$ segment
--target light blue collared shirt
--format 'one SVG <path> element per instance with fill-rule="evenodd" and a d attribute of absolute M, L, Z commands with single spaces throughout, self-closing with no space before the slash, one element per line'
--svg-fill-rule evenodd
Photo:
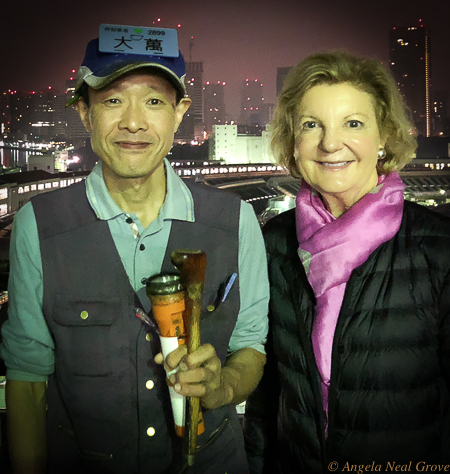
<path fill-rule="evenodd" d="M 28 203 L 16 214 L 11 238 L 9 290 L 9 317 L 2 327 L 3 343 L 0 349 L 8 370 L 7 377 L 12 380 L 45 381 L 54 370 L 54 342 L 48 330 L 42 310 L 43 292 L 42 265 L 36 221 L 32 204 Z M 195 222 L 193 198 L 188 188 L 172 169 L 169 162 L 165 160 L 167 187 L 166 198 L 157 218 L 145 230 L 136 215 L 124 213 L 111 197 L 103 180 L 101 161 L 97 164 L 86 180 L 86 191 L 88 200 L 98 218 L 102 220 L 107 220 L 112 237 L 131 284 L 147 312 L 151 307 L 145 292 L 144 279 L 151 275 L 160 273 L 173 219 Z M 267 313 L 269 290 L 264 244 L 257 219 L 250 204 L 241 201 L 239 233 L 239 277 L 241 308 L 229 345 L 229 353 L 250 346 L 263 353 L 268 328 Z M 134 222 L 128 223 L 129 217 Z"/>

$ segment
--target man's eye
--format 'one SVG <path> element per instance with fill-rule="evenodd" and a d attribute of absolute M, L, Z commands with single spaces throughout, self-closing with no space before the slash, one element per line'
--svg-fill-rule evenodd
<path fill-rule="evenodd" d="M 149 100 L 151 101 L 149 101 L 151 105 L 161 105 L 162 103 L 163 102 L 159 99 L 153 98 L 151 99 Z"/>
<path fill-rule="evenodd" d="M 105 101 L 106 104 L 115 105 L 120 103 L 120 100 L 116 98 L 110 98 Z"/>
<path fill-rule="evenodd" d="M 360 128 L 364 125 L 363 124 L 361 121 L 357 120 L 351 120 L 348 122 L 348 126 L 351 128 Z"/>

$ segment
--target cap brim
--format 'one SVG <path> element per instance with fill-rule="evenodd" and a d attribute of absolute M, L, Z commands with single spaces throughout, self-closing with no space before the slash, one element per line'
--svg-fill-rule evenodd
<path fill-rule="evenodd" d="M 154 62 L 139 62 L 137 63 L 128 64 L 123 67 L 104 77 L 96 76 L 85 66 L 85 74 L 78 80 L 73 98 L 67 102 L 66 107 L 73 105 L 80 97 L 78 91 L 84 82 L 90 87 L 96 90 L 105 87 L 123 75 L 131 71 L 141 68 L 148 67 L 157 69 L 165 73 L 166 77 L 178 92 L 183 96 L 187 93 L 183 82 L 184 76 L 180 78 L 172 71 L 165 66 Z"/>

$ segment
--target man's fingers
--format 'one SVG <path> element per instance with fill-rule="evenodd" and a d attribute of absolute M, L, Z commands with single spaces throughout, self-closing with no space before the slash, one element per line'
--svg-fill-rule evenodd
<path fill-rule="evenodd" d="M 170 380 L 177 392 L 185 396 L 203 396 L 220 388 L 220 381 L 221 365 L 220 361 L 217 357 L 213 357 L 202 367 L 186 370 L 187 371 L 179 370 L 177 373 L 170 376 Z"/>
<path fill-rule="evenodd" d="M 201 397 L 206 394 L 206 389 L 205 385 L 201 384 L 194 384 L 176 383 L 174 386 L 175 390 L 180 394 L 184 396 L 195 397 Z"/>
<path fill-rule="evenodd" d="M 170 371 L 179 366 L 180 370 L 186 371 L 185 370 L 197 368 L 216 355 L 214 347 L 210 344 L 204 344 L 187 356 L 187 345 L 182 345 L 168 355 L 165 361 L 166 370 Z"/>
<path fill-rule="evenodd" d="M 214 373 L 216 372 L 220 372 L 221 368 L 221 363 L 220 359 L 216 356 L 215 356 L 208 360 L 208 361 L 204 366 L 204 367 L 209 369 L 210 371 Z"/>
<path fill-rule="evenodd" d="M 173 351 L 169 354 L 168 355 L 165 360 L 165 369 L 169 372 L 177 367 L 181 360 L 187 353 L 187 349 L 186 345 L 182 345 L 177 348 L 177 349 Z"/>
<path fill-rule="evenodd" d="M 201 383 L 207 381 L 210 375 L 210 371 L 208 369 L 201 367 L 203 368 L 198 368 L 189 370 L 185 372 L 180 370 L 175 374 L 174 373 L 170 378 L 171 383 L 186 383 L 190 384 Z"/>
<path fill-rule="evenodd" d="M 217 356 L 214 348 L 210 343 L 202 345 L 186 357 L 184 361 L 183 361 L 188 369 L 192 369 L 198 367 L 202 365 L 210 359 Z"/>
<path fill-rule="evenodd" d="M 216 356 L 215 356 L 210 359 L 201 367 L 197 367 L 190 369 L 187 367 L 186 358 L 182 359 L 179 365 L 179 370 L 174 374 L 170 376 L 170 381 L 173 383 L 201 383 L 217 385 L 214 379 L 220 379 L 221 367 L 220 359 Z"/>
<path fill-rule="evenodd" d="M 220 359 L 217 357 L 212 357 L 205 366 L 207 373 L 206 383 L 208 384 L 208 390 L 217 390 L 220 386 L 220 378 L 222 365 Z"/>

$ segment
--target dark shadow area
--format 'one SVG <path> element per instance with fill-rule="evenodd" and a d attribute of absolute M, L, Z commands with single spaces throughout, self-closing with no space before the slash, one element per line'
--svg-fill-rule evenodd
<path fill-rule="evenodd" d="M 11 470 L 7 450 L 6 423 L 6 414 L 5 410 L 0 409 L 0 473 L 5 474 L 10 474 Z M 7 290 L 8 277 L 9 275 L 7 265 L 9 263 L 6 259 L 0 262 L 0 267 L 5 267 L 0 269 L 0 291 L 4 291 Z M 6 320 L 8 316 L 8 303 L 6 303 L 0 306 L 0 328 Z M 0 376 L 6 375 L 6 368 L 3 360 L 0 356 Z M 0 344 L 2 340 L 1 331 L 0 333 Z"/>

